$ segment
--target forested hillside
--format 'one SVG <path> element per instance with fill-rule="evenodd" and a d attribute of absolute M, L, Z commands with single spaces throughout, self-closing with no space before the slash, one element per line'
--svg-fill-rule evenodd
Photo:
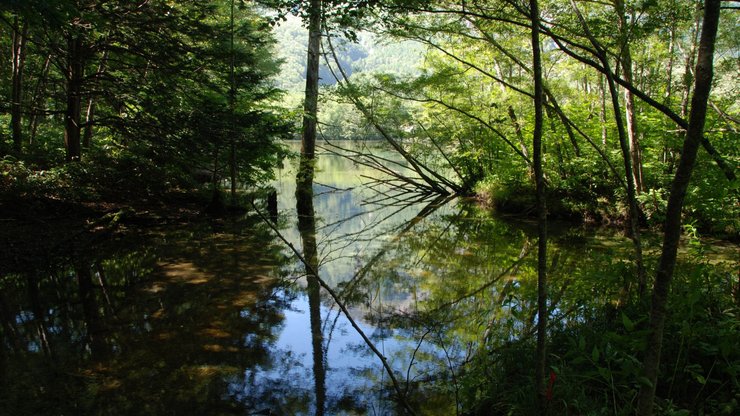
<path fill-rule="evenodd" d="M 356 41 L 339 40 L 338 56 L 345 71 L 350 75 L 356 72 L 365 74 L 380 73 L 387 73 L 401 75 L 410 75 L 418 73 L 422 62 L 424 46 L 416 42 L 385 39 L 368 31 L 359 31 Z M 277 86 L 289 92 L 302 92 L 305 86 L 307 31 L 303 26 L 300 18 L 289 14 L 284 21 L 280 21 L 274 26 L 273 31 L 277 45 L 276 50 L 282 62 L 280 75 L 277 79 Z M 328 69 L 323 59 L 321 63 L 320 76 L 322 85 L 331 86 L 336 85 L 336 80 Z"/>
<path fill-rule="evenodd" d="M 362 79 L 371 77 L 378 74 L 391 74 L 399 76 L 412 76 L 420 73 L 425 47 L 417 42 L 386 38 L 365 30 L 358 30 L 351 41 L 341 37 L 337 39 L 336 49 L 338 62 L 347 75 Z M 381 139 L 377 132 L 354 106 L 336 93 L 337 76 L 341 79 L 341 75 L 333 57 L 328 55 L 320 59 L 319 79 L 322 86 L 322 104 L 319 110 L 319 115 L 323 137 L 329 140 L 344 140 Z M 273 30 L 277 44 L 276 50 L 282 63 L 280 76 L 276 78 L 276 86 L 287 92 L 281 99 L 282 105 L 289 109 L 300 108 L 305 87 L 307 32 L 299 17 L 288 14 L 285 21 L 278 21 Z M 327 65 L 327 58 L 334 72 Z"/>

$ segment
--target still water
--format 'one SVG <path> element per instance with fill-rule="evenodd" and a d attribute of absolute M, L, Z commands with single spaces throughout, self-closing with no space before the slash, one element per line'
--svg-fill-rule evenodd
<path fill-rule="evenodd" d="M 299 228 L 297 221 L 293 162 L 277 173 L 278 213 L 274 227 L 317 268 L 321 279 L 333 288 L 361 330 L 390 366 L 398 383 L 395 389 L 381 361 L 332 299 L 313 279 L 306 279 L 306 268 L 254 211 L 239 218 L 156 227 L 80 248 L 71 255 L 38 259 L 38 267 L 25 273 L 0 275 L 0 318 L 2 322 L 0 405 L 1 415 L 222 415 L 324 415 L 347 414 L 390 415 L 403 413 L 400 396 L 418 414 L 441 415 L 457 414 L 472 388 L 460 382 L 476 355 L 531 336 L 535 324 L 536 296 L 534 223 L 494 217 L 466 201 L 404 196 L 389 199 L 382 188 L 367 186 L 374 172 L 325 151 L 318 159 L 313 219 Z M 618 254 L 630 249 L 629 241 L 617 235 L 554 226 L 551 245 L 552 314 L 555 325 L 566 326 L 617 300 L 631 265 Z"/>

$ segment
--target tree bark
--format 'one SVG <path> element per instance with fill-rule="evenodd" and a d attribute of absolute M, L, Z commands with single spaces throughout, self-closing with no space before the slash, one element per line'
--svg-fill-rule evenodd
<path fill-rule="evenodd" d="M 606 101 L 605 82 L 603 74 L 599 74 L 599 92 L 600 104 L 599 117 L 601 128 L 602 149 L 605 151 L 607 150 L 607 138 L 608 138 L 606 122 Z"/>
<path fill-rule="evenodd" d="M 696 79 L 692 101 L 688 127 L 681 155 L 672 185 L 667 207 L 662 250 L 654 285 L 648 337 L 643 365 L 644 375 L 650 385 L 642 385 L 638 397 L 637 415 L 642 416 L 652 416 L 657 382 L 666 312 L 666 307 L 671 281 L 673 277 L 681 231 L 681 214 L 685 198 L 703 135 L 709 96 L 713 75 L 713 56 L 720 12 L 721 0 L 706 0 L 704 4 L 704 16 L 695 73 Z"/>
<path fill-rule="evenodd" d="M 635 102 L 633 93 L 626 88 L 624 91 L 626 128 L 629 141 L 629 150 L 632 163 L 632 179 L 635 184 L 635 189 L 637 194 L 641 193 L 644 189 L 641 152 L 638 134 L 637 122 L 635 112 Z M 620 56 L 621 64 L 621 70 L 623 78 L 628 83 L 633 84 L 633 78 L 632 61 L 629 40 L 629 30 L 626 15 L 625 5 L 623 0 L 615 0 L 615 7 L 618 18 L 618 28 L 622 42 L 622 48 Z"/>
<path fill-rule="evenodd" d="M 545 377 L 547 359 L 546 352 L 546 332 L 548 316 L 547 296 L 547 227 L 546 194 L 542 158 L 542 149 L 544 94 L 539 34 L 539 9 L 537 0 L 530 0 L 531 21 L 532 25 L 531 40 L 533 55 L 534 100 L 535 119 L 533 137 L 533 160 L 536 184 L 536 191 L 538 226 L 538 296 L 537 300 L 538 308 L 536 366 L 536 389 L 540 414 L 545 414 L 547 409 L 547 401 Z"/>
<path fill-rule="evenodd" d="M 68 34 L 67 69 L 67 89 L 66 93 L 67 101 L 65 113 L 65 129 L 64 138 L 66 153 L 66 159 L 68 162 L 79 161 L 81 157 L 81 96 L 82 80 L 84 72 L 84 67 L 83 46 L 81 37 L 76 34 Z"/>
<path fill-rule="evenodd" d="M 90 147 L 93 134 L 93 128 L 95 113 L 95 100 L 93 96 L 89 96 L 88 100 L 85 121 L 85 126 L 82 141 L 82 146 L 86 149 Z M 105 69 L 108 54 L 106 50 L 103 55 L 99 64 L 96 74 L 96 78 L 100 76 Z"/>
<path fill-rule="evenodd" d="M 41 110 L 41 101 L 44 94 L 50 66 L 52 55 L 48 54 L 44 62 L 43 67 L 36 84 L 31 102 L 31 110 L 28 124 L 29 126 L 29 137 L 28 144 L 34 144 L 38 126 L 39 114 Z"/>
<path fill-rule="evenodd" d="M 296 194 L 298 201 L 299 215 L 309 199 L 313 197 L 312 187 L 313 183 L 317 129 L 319 82 L 319 71 L 322 13 L 322 0 L 311 0 L 309 6 L 309 22 L 308 26 L 309 38 L 307 56 L 307 65 L 302 134 L 302 140 L 300 164 L 297 176 L 297 187 Z"/>
<path fill-rule="evenodd" d="M 28 26 L 27 22 L 20 23 L 20 19 L 15 17 L 13 26 L 12 43 L 12 69 L 11 92 L 11 126 L 14 152 L 21 153 L 23 140 L 21 122 L 22 124 L 23 77 L 26 55 L 26 49 Z"/>
<path fill-rule="evenodd" d="M 231 0 L 230 5 L 230 63 L 229 86 L 229 130 L 230 152 L 229 158 L 230 170 L 230 189 L 231 205 L 236 207 L 237 171 L 236 143 L 235 118 L 236 94 L 235 65 L 235 57 L 234 53 L 235 31 L 234 21 L 235 7 L 234 0 Z"/>

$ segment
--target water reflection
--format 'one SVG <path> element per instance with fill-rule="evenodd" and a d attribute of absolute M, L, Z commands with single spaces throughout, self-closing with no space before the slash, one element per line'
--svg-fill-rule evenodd
<path fill-rule="evenodd" d="M 298 215 L 293 172 L 283 171 L 265 208 L 284 236 L 303 253 L 311 267 L 307 271 L 257 217 L 162 228 L 142 236 L 133 235 L 38 261 L 35 269 L 0 273 L 0 414 L 276 414 L 280 415 L 403 414 L 382 364 L 310 273 L 313 269 L 337 292 L 360 327 L 388 361 L 404 395 L 419 414 L 454 415 L 479 399 L 476 388 L 496 384 L 499 376 L 512 380 L 529 377 L 526 369 L 498 375 L 476 361 L 481 357 L 498 357 L 498 352 L 529 340 L 536 323 L 536 259 L 532 247 L 535 224 L 495 218 L 460 200 L 424 200 L 408 204 L 370 203 L 378 194 L 362 186 L 363 177 L 372 174 L 344 159 L 320 155 L 313 195 L 303 216 Z M 630 267 L 623 254 L 631 251 L 630 241 L 614 235 L 553 227 L 551 243 L 552 331 L 564 332 L 595 320 L 607 306 L 619 301 Z M 526 346 L 516 361 L 509 368 L 526 365 Z"/>
<path fill-rule="evenodd" d="M 12 409 L 14 414 L 232 414 L 322 415 L 327 414 L 401 414 L 396 394 L 381 363 L 309 272 L 315 269 L 349 307 L 352 316 L 389 363 L 403 393 L 420 414 L 452 414 L 461 409 L 461 372 L 477 351 L 502 345 L 529 332 L 534 318 L 533 264 L 528 225 L 494 220 L 459 201 L 423 199 L 410 204 L 370 203 L 378 194 L 361 186 L 368 172 L 346 160 L 321 155 L 313 195 L 298 214 L 293 172 L 283 172 L 266 207 L 286 238 L 303 253 L 311 268 L 287 259 L 292 256 L 256 218 L 164 229 L 145 237 L 113 241 L 79 255 L 49 260 L 51 266 L 23 274 L 5 275 L 2 280 L 3 366 L 1 409 Z M 563 254 L 559 263 L 565 280 L 573 278 L 575 255 Z M 572 307 L 564 300 L 560 309 Z"/>
<path fill-rule="evenodd" d="M 215 224 L 219 228 L 229 228 L 230 233 L 214 232 L 211 226 L 172 230 L 144 238 L 131 238 L 106 244 L 72 259 L 57 258 L 57 266 L 23 273 L 2 276 L 2 378 L 0 382 L 0 414 L 26 415 L 53 414 L 229 414 L 246 406 L 229 398 L 228 381 L 248 367 L 273 363 L 272 346 L 283 318 L 282 311 L 291 300 L 282 290 L 275 266 L 282 258 L 266 231 L 253 224 Z"/>
<path fill-rule="evenodd" d="M 298 190 L 296 194 L 298 219 L 298 230 L 300 234 L 303 251 L 303 257 L 306 262 L 305 268 L 307 283 L 307 293 L 309 308 L 312 348 L 316 416 L 324 415 L 326 396 L 326 388 L 325 384 L 326 374 L 324 354 L 324 344 L 321 319 L 321 287 L 316 274 L 319 270 L 319 263 L 317 249 L 315 215 L 313 204 L 313 192 L 302 192 Z M 305 200 L 301 200 L 301 195 L 312 195 Z"/>

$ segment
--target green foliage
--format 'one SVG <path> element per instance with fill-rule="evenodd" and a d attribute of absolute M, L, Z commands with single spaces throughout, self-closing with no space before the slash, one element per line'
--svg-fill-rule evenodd
<path fill-rule="evenodd" d="M 23 105 L 26 110 L 22 121 L 24 149 L 14 156 L 23 163 L 5 172 L 20 175 L 16 183 L 2 186 L 6 191 L 20 194 L 35 189 L 39 193 L 61 197 L 62 191 L 76 198 L 122 198 L 140 192 L 142 197 L 186 185 L 192 172 L 216 169 L 216 176 L 226 177 L 233 150 L 240 185 L 251 185 L 271 177 L 273 168 L 285 154 L 276 140 L 288 136 L 292 128 L 284 110 L 275 105 L 281 95 L 271 81 L 280 68 L 273 56 L 273 44 L 267 20 L 243 2 L 236 2 L 234 27 L 230 23 L 231 3 L 227 0 L 172 2 L 157 0 L 140 5 L 125 1 L 101 2 L 90 0 L 71 0 L 59 2 L 30 2 L 24 5 L 11 4 L 5 14 L 28 24 L 29 35 L 37 40 L 27 43 Z M 66 145 L 61 139 L 67 135 L 64 112 L 77 97 L 81 105 L 80 135 L 85 136 L 80 166 L 61 166 Z M 70 81 L 62 62 L 77 62 L 82 68 L 81 97 L 69 96 Z M 10 151 L 4 122 L 0 132 L 0 151 Z M 79 39 L 79 51 L 71 49 L 69 39 Z M 49 171 L 59 182 L 54 190 L 46 188 L 52 187 Z"/>
<path fill-rule="evenodd" d="M 667 193 L 665 189 L 650 189 L 638 196 L 638 199 L 648 220 L 655 224 L 662 224 L 665 219 L 665 211 L 667 207 Z"/>
<path fill-rule="evenodd" d="M 591 264 L 576 273 L 575 279 L 561 299 L 556 294 L 550 302 L 557 302 L 557 311 L 570 310 L 575 316 L 566 315 L 552 323 L 548 345 L 550 370 L 554 374 L 549 411 L 555 414 L 625 415 L 634 414 L 634 400 L 641 384 L 649 382 L 642 376 L 641 353 L 644 349 L 647 323 L 646 305 L 636 298 L 625 299 L 621 288 L 626 271 L 621 261 L 610 260 L 614 253 L 590 253 Z M 733 415 L 738 409 L 740 358 L 737 349 L 738 307 L 733 294 L 738 290 L 733 260 L 719 265 L 706 262 L 703 254 L 695 254 L 680 262 L 668 308 L 669 312 L 658 389 L 660 415 L 689 414 Z M 533 338 L 511 339 L 512 333 L 501 331 L 502 338 L 492 338 L 486 348 L 474 356 L 466 367 L 462 391 L 464 401 L 474 414 L 535 414 L 532 373 L 534 342 Z M 621 297 L 622 305 L 615 305 L 613 301 Z M 534 294 L 522 294 L 524 298 L 533 299 Z M 558 293 L 558 282 L 550 293 Z M 587 300 L 588 293 L 593 293 L 594 300 Z"/>
<path fill-rule="evenodd" d="M 687 208 L 686 213 L 689 219 L 697 224 L 701 232 L 708 234 L 714 234 L 737 240 L 740 236 L 740 180 L 730 184 L 726 179 L 705 156 L 699 159 L 699 165 L 693 178 L 687 195 Z M 737 140 L 740 136 L 731 134 L 715 142 L 727 145 L 726 155 L 734 155 L 729 162 L 737 164 L 740 147 Z"/>
<path fill-rule="evenodd" d="M 69 179 L 63 169 L 42 170 L 32 169 L 27 166 L 25 162 L 6 157 L 0 161 L 0 199 L 5 200 L 10 200 L 14 198 L 29 197 L 40 195 L 57 196 L 64 193 L 61 189 L 66 189 Z"/>
<path fill-rule="evenodd" d="M 14 161 L 7 158 L 0 162 L 0 169 L 2 176 L 0 183 L 0 199 L 9 200 L 20 198 L 33 198 L 41 196 L 76 201 L 104 200 L 109 201 L 128 201 L 144 199 L 154 196 L 159 196 L 175 188 L 192 186 L 187 172 L 173 170 L 172 166 L 158 165 L 152 160 L 127 151 L 113 155 L 100 151 L 90 154 L 87 159 L 79 163 L 64 165 L 46 170 L 30 168 L 22 161 Z"/>

